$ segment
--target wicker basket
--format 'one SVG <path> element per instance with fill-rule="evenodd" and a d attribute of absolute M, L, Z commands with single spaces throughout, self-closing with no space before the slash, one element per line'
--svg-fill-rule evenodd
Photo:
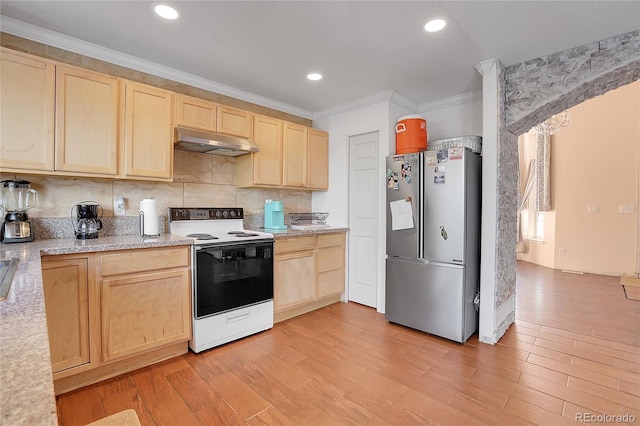
<path fill-rule="evenodd" d="M 470 149 L 476 153 L 481 154 L 482 150 L 482 138 L 479 136 L 463 136 L 459 137 L 437 140 L 438 141 L 429 141 L 428 148 L 429 151 L 435 151 L 443 149 L 453 148 L 458 147 L 465 147 Z"/>

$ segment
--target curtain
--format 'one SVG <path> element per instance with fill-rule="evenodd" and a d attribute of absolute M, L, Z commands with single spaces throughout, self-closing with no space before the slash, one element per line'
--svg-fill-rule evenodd
<path fill-rule="evenodd" d="M 527 175 L 524 189 L 522 193 L 517 217 L 517 226 L 518 230 L 517 243 L 517 252 L 526 253 L 528 250 L 529 226 L 528 222 L 523 224 L 523 216 L 527 209 L 528 202 L 535 187 L 536 177 L 536 159 L 531 159 L 528 166 Z"/>
<path fill-rule="evenodd" d="M 537 211 L 552 211 L 551 196 L 550 166 L 551 158 L 551 136 L 544 132 L 543 134 L 537 133 L 536 136 L 536 189 L 537 194 L 536 198 L 537 206 Z"/>

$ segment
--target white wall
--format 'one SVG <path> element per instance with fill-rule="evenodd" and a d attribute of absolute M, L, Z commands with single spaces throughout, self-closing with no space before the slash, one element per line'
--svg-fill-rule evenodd
<path fill-rule="evenodd" d="M 482 136 L 482 100 L 473 98 L 472 100 L 464 103 L 437 108 L 437 105 L 433 105 L 427 110 L 418 113 L 427 120 L 428 137 L 430 141 L 460 136 L 473 135 Z"/>
<path fill-rule="evenodd" d="M 615 276 L 634 275 L 636 268 L 638 197 L 640 142 L 640 80 L 586 101 L 569 109 L 570 124 L 552 137 L 552 167 L 553 203 L 556 211 L 555 268 Z M 620 213 L 621 206 L 632 206 L 632 213 Z M 596 212 L 589 213 L 589 206 L 598 208 Z"/>
<path fill-rule="evenodd" d="M 395 153 L 395 124 L 399 116 L 416 113 L 406 107 L 393 102 L 393 97 L 391 101 L 384 101 L 314 120 L 313 127 L 329 132 L 329 190 L 325 192 L 314 192 L 312 198 L 312 210 L 330 212 L 328 222 L 335 226 L 348 226 L 349 184 L 349 153 L 348 144 L 350 136 L 375 131 L 379 131 L 379 170 L 382 174 L 386 168 L 386 157 Z M 421 108 L 424 112 L 419 113 L 427 120 L 429 139 L 433 140 L 458 136 L 482 134 L 482 102 L 477 95 L 452 98 Z M 371 266 L 377 270 L 378 294 L 377 312 L 385 313 L 385 301 L 386 207 L 386 198 L 384 181 L 381 177 L 378 195 L 378 208 L 381 213 L 378 229 L 378 253 Z"/>
<path fill-rule="evenodd" d="M 313 122 L 314 127 L 329 132 L 329 190 L 325 192 L 314 192 L 312 198 L 312 210 L 329 212 L 328 223 L 334 226 L 348 226 L 349 222 L 348 210 L 349 202 L 349 137 L 355 135 L 377 131 L 379 135 L 379 170 L 384 170 L 385 159 L 388 154 L 388 141 L 390 137 L 389 114 L 389 101 L 384 101 L 367 106 L 319 119 Z M 376 259 L 372 259 L 372 268 L 377 268 L 377 283 L 384 283 L 385 228 L 384 213 L 378 228 L 379 232 L 377 254 Z M 378 285 L 377 310 L 384 313 L 384 285 Z M 378 210 L 384 212 L 384 187 L 381 183 L 378 194 L 379 202 Z M 347 278 L 349 264 L 347 264 Z"/>

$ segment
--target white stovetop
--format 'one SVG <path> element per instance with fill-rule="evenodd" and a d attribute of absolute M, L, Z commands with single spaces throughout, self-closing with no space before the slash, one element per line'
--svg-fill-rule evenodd
<path fill-rule="evenodd" d="M 237 220 L 193 220 L 170 222 L 169 227 L 170 233 L 178 236 L 190 238 L 194 239 L 194 244 L 207 244 L 216 243 L 239 242 L 272 239 L 274 235 L 269 233 L 249 230 L 245 230 L 243 226 L 243 220 L 239 219 Z M 194 234 L 209 234 L 218 238 L 212 239 L 199 239 L 195 237 L 189 237 Z"/>

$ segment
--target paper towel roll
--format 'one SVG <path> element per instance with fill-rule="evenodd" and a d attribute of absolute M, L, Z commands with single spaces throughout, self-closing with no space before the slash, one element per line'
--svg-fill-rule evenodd
<path fill-rule="evenodd" d="M 157 200 L 153 198 L 149 199 L 143 199 L 140 203 L 140 234 L 144 236 L 154 236 L 159 234 L 159 226 L 158 215 Z"/>

